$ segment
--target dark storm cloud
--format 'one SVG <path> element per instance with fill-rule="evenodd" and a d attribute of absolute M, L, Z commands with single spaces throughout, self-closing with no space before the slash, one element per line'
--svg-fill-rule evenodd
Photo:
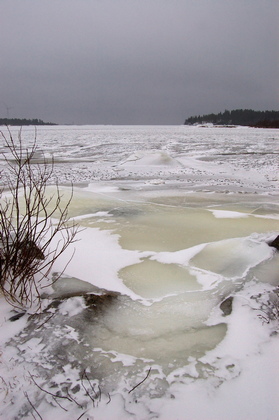
<path fill-rule="evenodd" d="M 278 2 L 270 0 L 189 0 L 13 0 L 0 0 L 1 61 L 0 98 L 0 116 L 35 118 L 64 123 L 149 124 L 180 124 L 190 115 L 221 111 L 235 108 L 278 109 L 278 59 L 279 55 L 278 42 Z"/>

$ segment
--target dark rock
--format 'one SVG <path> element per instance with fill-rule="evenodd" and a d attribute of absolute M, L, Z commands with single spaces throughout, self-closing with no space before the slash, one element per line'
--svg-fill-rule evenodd
<path fill-rule="evenodd" d="M 84 322 L 92 323 L 97 317 L 102 315 L 105 311 L 111 309 L 114 304 L 116 303 L 117 299 L 120 295 L 119 293 L 115 292 L 107 292 L 101 295 L 89 294 L 83 296 L 87 309 L 83 313 L 84 318 Z"/>
<path fill-rule="evenodd" d="M 232 310 L 233 297 L 228 297 L 220 304 L 220 308 L 222 311 L 224 316 L 227 316 L 231 314 Z"/>
<path fill-rule="evenodd" d="M 47 305 L 46 311 L 52 308 L 57 309 L 64 300 L 70 299 L 74 297 L 82 297 L 84 301 L 87 308 L 87 312 L 92 312 L 96 314 L 112 304 L 116 298 L 122 294 L 115 292 L 110 291 L 106 291 L 100 294 L 88 293 L 78 292 L 66 293 L 57 297 L 53 298 L 48 306 Z"/>
<path fill-rule="evenodd" d="M 15 315 L 9 318 L 10 321 L 13 322 L 19 319 L 26 314 L 24 313 L 26 312 L 21 312 L 23 313 L 18 313 Z"/>
<path fill-rule="evenodd" d="M 83 296 L 86 304 L 88 307 L 95 306 L 103 305 L 107 303 L 110 303 L 121 294 L 117 292 L 115 292 L 109 291 L 105 293 L 100 295 L 92 294 L 87 294 Z"/>
<path fill-rule="evenodd" d="M 81 385 L 77 384 L 72 388 L 71 387 L 71 392 L 75 394 L 80 391 L 80 386 Z"/>
<path fill-rule="evenodd" d="M 268 242 L 268 245 L 277 249 L 278 251 L 279 249 L 279 234 L 272 242 Z"/>

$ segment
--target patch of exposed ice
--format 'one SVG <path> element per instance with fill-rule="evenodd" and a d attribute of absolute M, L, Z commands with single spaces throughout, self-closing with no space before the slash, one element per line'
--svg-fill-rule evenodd
<path fill-rule="evenodd" d="M 249 214 L 234 211 L 220 210 L 211 210 L 209 209 L 210 213 L 211 211 L 215 218 L 244 218 L 249 217 Z"/>

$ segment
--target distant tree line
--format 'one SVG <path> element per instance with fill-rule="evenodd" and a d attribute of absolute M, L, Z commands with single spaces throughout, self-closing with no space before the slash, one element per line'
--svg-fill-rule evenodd
<path fill-rule="evenodd" d="M 279 111 L 256 111 L 249 109 L 238 109 L 230 111 L 226 110 L 222 113 L 214 114 L 209 114 L 200 116 L 193 116 L 185 120 L 185 125 L 201 124 L 206 123 L 211 123 L 215 125 L 237 125 L 250 126 L 265 127 L 278 128 L 279 120 Z"/>
<path fill-rule="evenodd" d="M 48 122 L 45 122 L 39 119 L 29 119 L 11 118 L 0 118 L 0 125 L 19 126 L 38 125 L 56 125 L 56 124 Z"/>

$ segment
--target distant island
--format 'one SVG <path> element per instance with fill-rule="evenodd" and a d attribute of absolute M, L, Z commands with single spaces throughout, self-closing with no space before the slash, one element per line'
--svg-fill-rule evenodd
<path fill-rule="evenodd" d="M 268 128 L 279 128 L 279 111 L 256 111 L 249 109 L 237 109 L 231 111 L 225 110 L 223 113 L 194 116 L 186 119 L 184 124 L 187 125 L 202 124 L 211 123 L 215 125 L 235 125 L 250 126 Z"/>
<path fill-rule="evenodd" d="M 56 124 L 48 122 L 45 122 L 39 119 L 30 119 L 10 118 L 0 118 L 0 125 L 19 126 L 23 126 L 36 125 L 34 126 L 41 125 L 56 125 Z"/>

